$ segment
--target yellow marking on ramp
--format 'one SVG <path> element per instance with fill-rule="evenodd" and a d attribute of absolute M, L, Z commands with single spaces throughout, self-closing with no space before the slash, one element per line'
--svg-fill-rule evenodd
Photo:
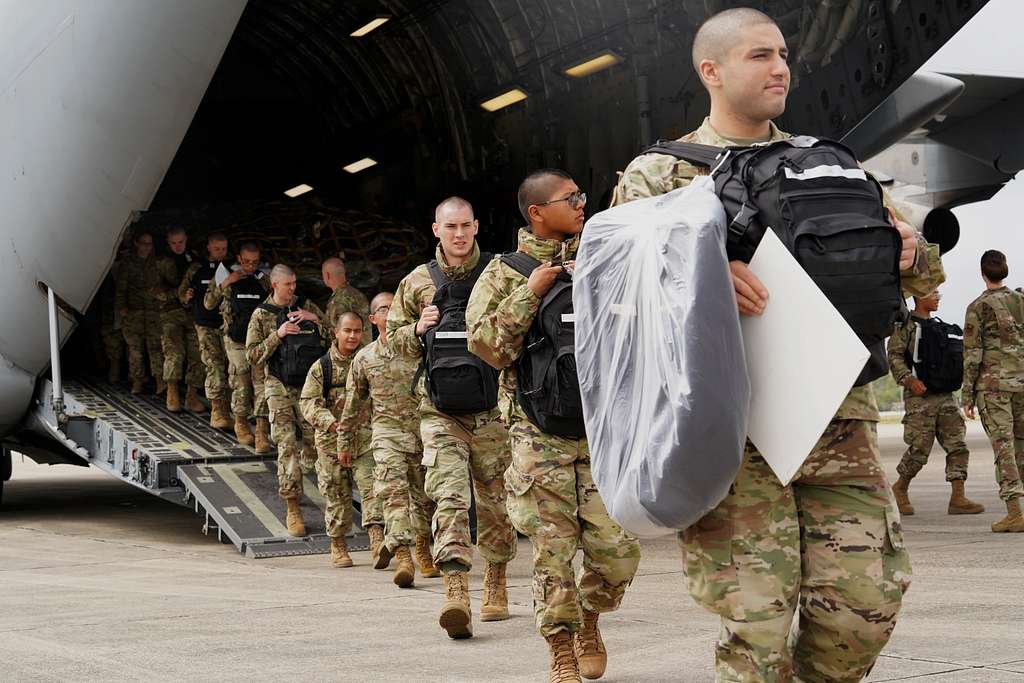
<path fill-rule="evenodd" d="M 239 472 L 250 472 L 254 471 L 252 467 L 246 467 L 247 463 L 233 464 L 224 464 L 214 465 L 210 468 L 220 475 L 222 479 L 243 503 L 269 531 L 275 537 L 289 537 L 287 529 L 268 507 L 264 503 L 242 480 L 239 476 Z"/>

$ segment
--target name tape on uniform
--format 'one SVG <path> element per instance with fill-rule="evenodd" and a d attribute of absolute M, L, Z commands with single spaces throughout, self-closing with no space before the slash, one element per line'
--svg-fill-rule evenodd
<path fill-rule="evenodd" d="M 239 293 L 234 296 L 240 299 L 262 299 L 264 296 L 257 294 L 247 294 Z"/>
<path fill-rule="evenodd" d="M 561 322 L 566 323 L 570 323 L 575 324 L 576 320 L 576 313 L 563 313 L 561 316 Z"/>

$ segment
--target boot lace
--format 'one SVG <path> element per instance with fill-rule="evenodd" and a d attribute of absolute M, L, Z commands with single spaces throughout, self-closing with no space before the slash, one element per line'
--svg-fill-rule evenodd
<path fill-rule="evenodd" d="M 597 627 L 598 617 L 598 613 L 585 612 L 582 626 L 576 634 L 577 643 L 579 648 L 582 653 L 594 653 L 603 654 L 605 649 Z"/>

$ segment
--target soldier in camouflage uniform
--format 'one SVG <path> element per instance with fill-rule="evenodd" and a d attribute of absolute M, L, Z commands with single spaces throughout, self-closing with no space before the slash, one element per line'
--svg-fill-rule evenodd
<path fill-rule="evenodd" d="M 369 311 L 369 302 L 364 294 L 349 284 L 347 278 L 347 271 L 343 260 L 336 257 L 330 257 L 322 265 L 322 277 L 324 284 L 332 290 L 332 294 L 326 306 L 326 320 L 330 329 L 334 329 L 341 314 L 352 311 L 361 316 L 364 322 L 364 332 L 362 344 L 369 344 L 371 340 L 371 331 L 368 323 Z"/>
<path fill-rule="evenodd" d="M 961 396 L 967 416 L 974 420 L 976 407 L 995 453 L 996 475 L 1000 496 L 1007 506 L 1007 517 L 991 525 L 994 532 L 1024 532 L 1020 500 L 1024 492 L 1020 475 L 1024 470 L 1024 295 L 1003 286 L 1003 280 L 1009 275 L 1005 254 L 991 249 L 983 254 L 981 261 L 982 276 L 987 290 L 969 305 L 966 314 L 964 332 L 964 379 Z"/>
<path fill-rule="evenodd" d="M 909 556 L 904 545 L 898 511 L 893 502 L 879 454 L 876 429 L 879 413 L 870 384 L 853 387 L 792 483 L 784 487 L 749 441 L 741 468 L 728 496 L 710 513 L 680 534 L 689 589 L 693 599 L 721 617 L 721 631 L 716 652 L 716 673 L 719 681 L 791 680 L 794 676 L 804 681 L 857 681 L 866 676 L 891 634 L 910 576 Z M 703 25 L 695 37 L 692 60 L 711 98 L 711 116 L 682 140 L 721 146 L 782 139 L 785 135 L 770 121 L 783 112 L 789 84 L 788 53 L 782 33 L 768 16 L 748 8 L 722 11 Z M 613 194 L 613 205 L 659 195 L 688 184 L 701 170 L 669 155 L 643 154 L 627 165 Z M 925 243 L 905 221 L 896 222 L 904 244 L 900 262 L 905 293 L 924 296 L 944 280 L 937 247 Z M 739 311 L 746 315 L 760 314 L 768 303 L 768 293 L 744 263 L 730 262 Z"/>
<path fill-rule="evenodd" d="M 133 394 L 140 394 L 146 379 L 145 356 L 148 352 L 151 373 L 156 380 L 156 394 L 162 393 L 165 387 L 163 377 L 163 358 L 160 340 L 160 320 L 159 299 L 161 288 L 160 278 L 156 268 L 156 259 L 153 253 L 153 236 L 147 232 L 139 232 L 134 239 L 134 251 L 116 266 L 117 277 L 115 281 L 115 306 L 121 317 L 121 329 L 128 349 L 129 369 Z"/>
<path fill-rule="evenodd" d="M 246 340 L 246 355 L 253 369 L 259 368 L 265 376 L 264 388 L 270 416 L 271 440 L 277 445 L 278 453 L 277 461 L 279 494 L 287 506 L 286 522 L 289 533 L 294 536 L 304 536 L 306 532 L 299 505 L 303 490 L 303 473 L 314 470 L 316 458 L 314 429 L 303 417 L 298 404 L 302 386 L 287 386 L 270 372 L 270 360 L 287 336 L 300 333 L 299 322 L 310 321 L 318 325 L 321 339 L 329 339 L 330 335 L 323 325 L 323 312 L 312 301 L 305 301 L 286 321 L 278 326 L 276 313 L 261 307 L 254 312 L 249 322 Z M 290 267 L 278 263 L 273 269 L 270 276 L 272 293 L 263 303 L 271 306 L 293 308 L 300 302 L 295 295 L 296 275 Z"/>
<path fill-rule="evenodd" d="M 393 581 L 402 588 L 413 585 L 411 549 L 414 545 L 423 577 L 438 577 L 440 573 L 433 564 L 430 549 L 430 520 L 434 507 L 424 490 L 425 469 L 421 463 L 422 455 L 417 400 L 410 390 L 417 367 L 414 360 L 396 353 L 386 342 L 386 321 L 393 299 L 392 293 L 382 292 L 372 300 L 370 320 L 378 329 L 378 339 L 359 351 L 352 363 L 347 385 L 347 396 L 340 422 L 339 451 L 344 460 L 357 451 L 352 442 L 355 429 L 372 400 L 372 445 L 375 470 L 385 522 L 385 536 L 374 559 L 376 568 L 385 569 L 393 556 L 399 560 Z"/>
<path fill-rule="evenodd" d="M 214 278 L 216 271 L 223 263 L 227 256 L 228 242 L 223 233 L 211 233 L 206 240 L 207 260 L 194 262 L 185 273 L 178 289 L 178 297 L 184 306 L 192 309 L 201 361 L 205 369 L 205 394 L 211 405 L 210 426 L 219 429 L 231 429 L 232 422 L 228 400 L 228 361 L 224 346 L 223 319 L 218 312 L 208 312 L 203 302 L 208 289 L 217 287 Z"/>
<path fill-rule="evenodd" d="M 592 478 L 587 438 L 572 439 L 545 433 L 527 417 L 513 394 L 510 409 L 512 463 L 505 474 L 510 517 L 517 530 L 529 537 L 533 546 L 534 609 L 538 628 L 551 650 L 551 681 L 576 680 L 581 672 L 588 680 L 602 677 L 608 658 L 598 626 L 599 613 L 616 611 L 640 561 L 640 543 L 610 518 Z M 504 371 L 503 386 L 516 386 L 516 361 L 523 352 L 524 338 L 557 274 L 573 264 L 583 226 L 585 197 L 571 178 L 561 171 L 547 170 L 531 173 L 519 187 L 519 208 L 529 225 L 518 232 L 518 250 L 541 262 L 528 279 L 497 257 L 488 264 L 474 287 L 466 313 L 470 350 L 495 368 Z M 583 570 L 577 583 L 572 563 L 579 549 L 583 551 Z"/>
<path fill-rule="evenodd" d="M 477 414 L 454 416 L 438 412 L 420 382 L 420 428 L 424 451 L 423 463 L 427 468 L 424 490 L 437 507 L 431 524 L 434 532 L 433 559 L 444 575 L 447 596 L 438 621 L 453 639 L 473 636 L 467 576 L 472 564 L 473 549 L 469 519 L 472 485 L 475 491 L 478 549 L 487 562 L 481 621 L 501 620 L 508 617 L 505 568 L 516 552 L 516 537 L 507 514 L 503 475 L 510 462 L 508 434 L 497 408 Z M 386 325 L 388 343 L 400 354 L 413 359 L 422 358 L 422 336 L 441 319 L 439 309 L 431 303 L 437 291 L 426 264 L 417 267 L 399 283 Z M 479 263 L 480 251 L 475 239 L 478 228 L 471 205 L 459 197 L 444 200 L 435 211 L 434 235 L 440 240 L 435 259 L 447 277 L 456 280 L 468 278 Z"/>
<path fill-rule="evenodd" d="M 914 515 L 914 509 L 909 499 L 908 490 L 911 481 L 926 463 L 936 437 L 946 452 L 946 480 L 951 483 L 952 491 L 947 514 L 978 514 L 985 511 L 983 506 L 967 499 L 963 491 L 967 476 L 969 453 L 965 441 L 966 433 L 965 422 L 953 392 L 931 393 L 920 379 L 914 374 L 913 357 L 918 326 L 931 317 L 931 313 L 937 310 L 940 299 L 939 290 L 924 297 L 915 297 L 916 306 L 911 318 L 894 332 L 888 343 L 888 359 L 892 375 L 896 382 L 904 388 L 904 439 L 908 446 L 898 466 L 899 480 L 891 487 L 901 515 Z"/>
<path fill-rule="evenodd" d="M 265 368 L 250 365 L 247 355 L 244 340 L 249 321 L 236 321 L 233 303 L 244 289 L 247 296 L 264 298 L 270 290 L 269 278 L 259 269 L 260 253 L 258 245 L 249 241 L 240 246 L 236 259 L 236 263 L 228 277 L 219 284 L 211 283 L 204 297 L 204 306 L 209 310 L 219 310 L 223 320 L 223 343 L 228 362 L 228 380 L 231 390 L 231 411 L 234 416 L 234 430 L 239 443 L 246 446 L 254 446 L 257 454 L 266 454 L 271 452 L 269 416 L 265 394 Z M 254 437 L 248 421 L 253 414 L 257 420 L 257 429 Z M 241 333 L 232 339 L 232 329 Z"/>
<path fill-rule="evenodd" d="M 115 301 L 117 269 L 120 261 L 117 261 L 102 283 L 97 298 L 99 303 L 100 335 L 105 355 L 108 362 L 108 382 L 115 383 L 120 381 L 122 362 L 124 358 L 125 342 L 122 332 Z"/>
<path fill-rule="evenodd" d="M 327 534 L 332 538 L 331 554 L 333 566 L 341 568 L 353 566 L 345 538 L 352 526 L 353 506 L 353 489 L 358 488 L 361 500 L 362 526 L 377 537 L 381 536 L 384 523 L 381 498 L 375 488 L 374 468 L 368 405 L 364 407 L 348 427 L 340 419 L 345 404 L 347 379 L 356 353 L 362 343 L 363 324 L 359 314 L 349 311 L 339 318 L 332 344 L 326 356 L 330 365 L 330 386 L 325 393 L 325 374 L 321 362 L 314 363 L 309 370 L 299 398 L 299 405 L 302 416 L 315 429 L 316 467 L 319 489 L 325 500 L 325 519 Z M 356 457 L 339 458 L 339 435 L 345 436 L 349 451 Z"/>
<path fill-rule="evenodd" d="M 185 406 L 190 412 L 198 413 L 206 410 L 198 394 L 205 381 L 205 369 L 201 361 L 196 330 L 191 314 L 178 297 L 178 292 L 187 271 L 198 260 L 187 246 L 187 234 L 183 228 L 171 228 L 165 235 L 170 254 L 156 261 L 162 284 L 161 343 L 164 358 L 163 375 L 168 387 L 165 407 L 174 413 L 183 409 L 179 384 L 184 378 L 187 386 Z M 187 359 L 187 373 L 183 372 Z"/>

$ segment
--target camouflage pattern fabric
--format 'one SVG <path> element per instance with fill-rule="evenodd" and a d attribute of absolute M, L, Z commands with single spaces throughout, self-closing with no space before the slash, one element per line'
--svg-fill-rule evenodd
<path fill-rule="evenodd" d="M 128 314 L 121 319 L 121 331 L 128 349 L 129 375 L 132 380 L 144 380 L 147 375 L 145 365 L 145 357 L 148 352 L 150 371 L 153 377 L 162 377 L 163 359 L 160 332 L 160 315 L 158 311 L 129 310 Z"/>
<path fill-rule="evenodd" d="M 195 327 L 201 360 L 206 371 L 205 386 L 206 397 L 211 400 L 220 400 L 226 398 L 228 386 L 228 360 L 224 345 L 224 339 L 220 330 L 196 325 Z M 251 378 L 249 385 L 251 389 Z"/>
<path fill-rule="evenodd" d="M 366 296 L 356 288 L 347 284 L 334 290 L 326 305 L 326 325 L 329 330 L 334 331 L 338 320 L 346 312 L 356 312 L 362 318 L 364 331 L 363 338 L 363 345 L 369 344 L 371 340 L 371 331 L 369 321 L 369 302 Z"/>
<path fill-rule="evenodd" d="M 728 497 L 710 513 L 680 535 L 690 596 L 721 619 L 721 631 L 716 653 L 716 678 L 720 681 L 858 681 L 866 676 L 891 634 L 910 578 L 909 556 L 904 545 L 898 512 L 893 504 L 880 460 L 874 423 L 859 420 L 833 420 L 790 486 L 783 486 L 754 447 L 748 443 L 740 473 Z"/>
<path fill-rule="evenodd" d="M 962 395 L 965 405 L 973 405 L 975 393 L 982 391 L 1007 392 L 1024 392 L 1024 295 L 1003 287 L 995 290 L 987 290 L 969 305 L 965 316 L 964 337 L 964 377 Z"/>
<path fill-rule="evenodd" d="M 995 471 L 1001 500 L 1008 501 L 1024 496 L 1024 487 L 1021 480 L 1021 474 L 1024 470 L 1024 392 L 981 391 L 976 394 L 976 403 L 980 419 L 992 445 L 995 457 Z"/>
<path fill-rule="evenodd" d="M 357 452 L 352 442 L 357 425 L 365 421 L 362 417 L 367 406 L 372 404 L 372 451 L 376 466 L 375 475 L 380 487 L 379 493 L 385 519 L 385 544 L 393 551 L 400 545 L 413 546 L 417 535 L 430 536 L 429 522 L 434 507 L 424 492 L 424 469 L 420 463 L 422 452 L 419 430 L 418 400 L 410 391 L 418 363 L 393 351 L 379 338 L 356 353 L 347 379 L 345 408 L 342 413 L 338 447 L 340 451 Z"/>
<path fill-rule="evenodd" d="M 201 359 L 196 328 L 190 314 L 181 306 L 161 313 L 161 346 L 164 357 L 163 374 L 166 381 L 175 383 L 185 378 L 187 386 L 199 389 L 205 385 L 206 371 Z M 187 373 L 183 372 L 187 362 Z"/>
<path fill-rule="evenodd" d="M 952 392 L 937 394 L 927 393 L 921 397 L 915 396 L 905 385 L 914 372 L 907 362 L 908 350 L 913 348 L 916 339 L 918 318 L 914 315 L 907 323 L 899 326 L 890 338 L 887 347 L 887 354 L 891 373 L 898 384 L 904 385 L 904 440 L 908 447 L 897 468 L 899 474 L 909 479 L 914 478 L 927 462 L 936 437 L 946 453 L 946 481 L 967 480 L 969 453 L 965 442 L 966 426 L 957 401 Z"/>
<path fill-rule="evenodd" d="M 889 639 L 910 574 L 909 558 L 903 545 L 896 509 L 879 460 L 875 424 L 880 417 L 871 386 L 853 387 L 799 475 L 790 486 L 782 486 L 752 445 L 748 448 L 744 464 L 726 500 L 683 534 L 686 572 L 692 597 L 722 618 L 717 653 L 717 672 L 720 680 L 789 680 L 794 674 L 803 680 L 857 681 L 864 677 Z M 643 154 L 632 161 L 621 176 L 613 196 L 613 205 L 656 195 L 687 185 L 699 170 L 666 154 Z M 902 273 L 901 284 L 906 294 L 927 295 L 945 280 L 937 246 L 920 240 L 914 266 Z M 706 118 L 701 127 L 681 140 L 721 146 L 751 142 L 720 137 Z M 786 641 L 799 608 L 798 636 L 789 647 Z M 777 140 L 787 135 L 772 126 L 770 139 Z"/>
<path fill-rule="evenodd" d="M 233 317 L 230 304 L 231 286 L 223 288 L 212 283 L 204 296 L 203 305 L 209 310 L 219 310 L 224 321 L 221 328 L 224 351 L 227 358 L 228 376 L 228 383 L 231 390 L 231 409 L 234 416 L 265 418 L 270 417 L 265 392 L 266 369 L 262 366 L 251 366 L 247 356 L 245 345 L 234 341 L 226 333 Z M 265 287 L 268 293 L 270 289 L 269 278 L 262 278 L 258 281 Z"/>
<path fill-rule="evenodd" d="M 146 377 L 145 358 L 148 352 L 150 370 L 153 377 L 162 377 L 164 361 L 161 344 L 160 304 L 159 300 L 162 290 L 160 279 L 155 267 L 156 259 L 151 256 L 142 260 L 132 253 L 118 263 L 115 284 L 115 311 L 129 310 L 121 322 L 121 330 L 128 349 L 129 375 L 132 380 L 141 380 Z"/>
<path fill-rule="evenodd" d="M 343 467 L 337 459 L 336 455 L 319 454 L 316 461 L 316 471 L 318 479 L 318 488 L 325 501 L 325 520 L 327 535 L 333 538 L 345 536 L 351 531 L 353 524 L 353 490 L 358 489 L 360 494 L 362 515 L 361 525 L 364 529 L 371 525 L 384 525 L 377 482 L 374 475 L 375 462 L 371 453 L 367 452 L 354 460 L 351 468 Z"/>
<path fill-rule="evenodd" d="M 302 474 L 313 470 L 316 461 L 315 436 L 314 429 L 302 416 L 299 406 L 301 388 L 285 386 L 282 382 L 267 372 L 267 363 L 282 341 L 277 335 L 277 317 L 275 313 L 262 309 L 257 309 L 250 320 L 246 340 L 246 355 L 254 373 L 257 369 L 263 373 L 264 389 L 271 426 L 271 439 L 278 447 L 278 465 L 279 493 L 282 498 L 296 498 L 302 495 Z M 304 307 L 323 321 L 323 313 L 313 302 L 307 301 Z M 274 305 L 272 294 L 263 302 Z M 321 329 L 321 337 L 327 338 Z"/>
<path fill-rule="evenodd" d="M 516 529 L 530 538 L 533 549 L 533 598 L 537 627 L 545 638 L 561 630 L 578 631 L 582 622 L 581 608 L 602 613 L 616 610 L 637 569 L 640 558 L 640 543 L 611 519 L 592 479 L 587 439 L 568 439 L 543 433 L 522 412 L 509 388 L 515 386 L 515 361 L 522 351 L 523 341 L 541 301 L 527 286 L 527 278 L 496 258 L 488 264 L 474 288 L 467 310 L 470 350 L 503 373 L 501 384 L 508 405 L 512 461 L 504 476 L 510 518 Z M 580 240 L 576 237 L 564 242 L 539 239 L 526 228 L 519 231 L 519 250 L 542 262 L 573 260 Z M 580 549 L 583 553 L 583 570 L 577 584 L 572 562 Z"/>

